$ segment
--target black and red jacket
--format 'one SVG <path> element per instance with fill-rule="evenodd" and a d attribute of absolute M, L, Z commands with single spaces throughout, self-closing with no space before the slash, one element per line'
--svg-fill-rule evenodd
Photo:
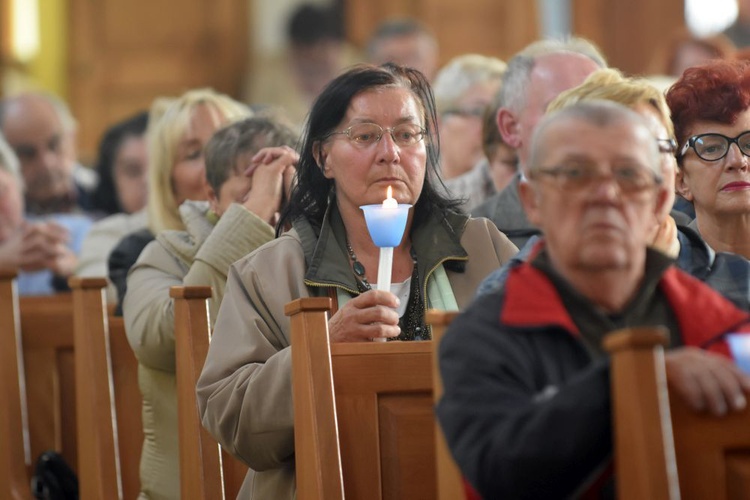
<path fill-rule="evenodd" d="M 512 270 L 504 287 L 479 298 L 452 323 L 440 347 L 440 365 L 445 392 L 437 408 L 438 417 L 452 452 L 467 480 L 483 498 L 563 498 L 582 494 L 609 464 L 612 452 L 611 404 L 608 359 L 593 360 L 583 344 L 577 327 L 564 307 L 557 290 L 543 272 L 527 263 Z M 664 272 L 659 285 L 676 317 L 684 344 L 728 355 L 728 347 L 722 336 L 728 332 L 750 331 L 750 316 L 704 284 L 674 267 Z"/>

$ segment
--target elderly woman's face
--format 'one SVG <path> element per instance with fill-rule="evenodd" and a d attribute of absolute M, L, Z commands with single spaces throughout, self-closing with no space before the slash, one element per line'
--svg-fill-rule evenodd
<path fill-rule="evenodd" d="M 440 119 L 439 125 L 441 140 L 441 153 L 444 178 L 455 177 L 471 170 L 484 156 L 482 145 L 482 132 L 483 118 L 485 110 L 500 87 L 500 80 L 477 83 L 468 88 L 466 92 L 457 101 L 453 107 L 443 110 Z"/>
<path fill-rule="evenodd" d="M 710 218 L 750 213 L 750 172 L 748 168 L 749 158 L 741 153 L 736 143 L 731 143 L 725 157 L 715 161 L 707 161 L 699 157 L 693 147 L 688 148 L 682 161 L 682 166 L 677 175 L 677 191 L 683 196 L 694 203 L 698 218 L 703 213 Z M 735 138 L 750 129 L 750 108 L 739 115 L 735 123 L 730 125 L 711 122 L 696 122 L 688 130 L 688 135 L 684 142 L 678 146 L 680 151 L 683 147 L 685 142 L 691 137 L 702 134 L 715 133 L 731 138 Z"/>
<path fill-rule="evenodd" d="M 324 176 L 335 181 L 338 203 L 342 211 L 359 211 L 358 206 L 381 203 L 385 198 L 388 185 L 393 188 L 393 196 L 400 203 L 415 204 L 420 195 L 424 182 L 427 158 L 425 139 L 413 141 L 404 140 L 419 132 L 424 126 L 422 109 L 416 97 L 407 89 L 395 87 L 369 90 L 361 93 L 353 98 L 346 114 L 331 136 L 323 142 L 320 154 Z M 351 138 L 342 132 L 362 124 L 374 124 L 383 129 L 380 140 L 375 141 L 373 136 L 359 136 L 369 141 L 356 142 L 354 133 L 350 133 Z M 396 127 L 393 133 L 387 131 Z"/>

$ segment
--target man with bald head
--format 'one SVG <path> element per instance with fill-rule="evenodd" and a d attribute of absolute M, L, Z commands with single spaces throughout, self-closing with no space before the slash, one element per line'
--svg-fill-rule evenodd
<path fill-rule="evenodd" d="M 19 233 L 34 232 L 42 234 L 47 245 L 55 249 L 55 255 L 64 255 L 64 265 L 58 265 L 26 277 L 22 293 L 32 295 L 50 294 L 67 288 L 67 279 L 74 271 L 83 240 L 90 228 L 92 222 L 89 216 L 81 212 L 87 205 L 88 199 L 82 183 L 76 182 L 76 171 L 92 172 L 76 164 L 75 141 L 75 122 L 64 104 L 50 95 L 42 93 L 24 93 L 3 100 L 0 104 L 0 130 L 17 157 L 20 165 L 20 181 L 16 186 L 24 193 L 25 207 L 24 223 L 18 229 Z M 92 188 L 96 177 L 82 176 L 88 188 Z"/>
<path fill-rule="evenodd" d="M 22 174 L 26 190 L 26 210 L 28 214 L 39 215 L 74 212 L 88 207 L 87 189 L 92 188 L 95 181 L 91 171 L 86 177 L 82 171 L 77 183 L 77 178 L 81 169 L 76 163 L 75 134 L 76 124 L 65 104 L 52 96 L 44 93 L 30 92 L 5 99 L 0 105 L 0 130 L 20 161 Z"/>
<path fill-rule="evenodd" d="M 730 361 L 724 335 L 729 332 L 750 332 L 750 316 L 709 287 L 676 268 L 669 257 L 647 247 L 656 217 L 669 202 L 656 138 L 642 116 L 610 101 L 587 101 L 545 116 L 532 137 L 526 172 L 527 180 L 521 184 L 520 197 L 530 221 L 540 228 L 543 235 L 528 261 L 513 268 L 502 287 L 475 300 L 450 326 L 438 350 L 444 393 L 436 412 L 453 455 L 467 480 L 486 498 L 599 498 L 601 485 L 613 485 L 602 480 L 612 455 L 612 433 L 608 354 L 601 347 L 605 334 L 623 328 L 664 326 L 669 332 L 665 363 L 668 388 L 695 410 L 721 415 L 746 408 L 750 377 Z"/>
<path fill-rule="evenodd" d="M 498 96 L 499 108 L 497 116 L 497 125 L 504 142 L 517 150 L 521 174 L 526 174 L 530 147 L 530 140 L 538 121 L 544 115 L 547 105 L 561 92 L 579 85 L 598 68 L 606 67 L 606 61 L 593 45 L 583 39 L 573 38 L 567 40 L 543 40 L 530 44 L 509 61 Z M 473 217 L 487 217 L 521 249 L 528 239 L 539 232 L 529 221 L 522 209 L 518 193 L 519 175 L 504 190 L 492 196 L 484 203 L 472 211 Z"/>

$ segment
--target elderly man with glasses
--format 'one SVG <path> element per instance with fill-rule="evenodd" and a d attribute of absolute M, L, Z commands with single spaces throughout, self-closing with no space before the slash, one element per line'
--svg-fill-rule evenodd
<path fill-rule="evenodd" d="M 617 328 L 664 325 L 669 331 L 669 350 L 666 356 L 667 378 L 671 389 L 697 410 L 719 415 L 744 408 L 750 388 L 750 376 L 742 373 L 729 359 L 723 335 L 729 331 L 750 331 L 750 316 L 711 289 L 674 267 L 668 257 L 647 247 L 648 236 L 657 213 L 669 199 L 662 181 L 658 144 L 643 117 L 615 103 L 590 100 L 544 117 L 533 136 L 528 168 L 528 182 L 521 184 L 520 197 L 530 221 L 541 229 L 543 236 L 529 261 L 513 268 L 503 288 L 478 298 L 451 326 L 440 347 L 439 357 L 445 392 L 436 410 L 449 445 L 465 477 L 484 498 L 568 498 L 614 484 L 603 475 L 613 452 L 608 358 L 602 348 L 603 335 Z M 696 348 L 709 346 L 711 352 Z"/>

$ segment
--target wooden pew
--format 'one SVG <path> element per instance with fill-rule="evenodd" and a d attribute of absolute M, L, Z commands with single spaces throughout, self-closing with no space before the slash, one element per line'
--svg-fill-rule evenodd
<path fill-rule="evenodd" d="M 437 500 L 457 500 L 465 497 L 462 477 L 459 469 L 454 460 L 446 442 L 445 437 L 439 425 L 435 425 L 435 442 L 437 485 Z M 443 387 L 439 369 L 438 348 L 446 329 L 459 313 L 454 311 L 428 310 L 426 314 L 426 323 L 431 326 L 432 337 L 435 347 L 433 354 L 433 396 L 436 405 L 443 393 Z"/>
<path fill-rule="evenodd" d="M 434 423 L 432 403 L 432 342 L 329 343 L 327 317 L 331 300 L 327 298 L 302 298 L 287 304 L 284 312 L 291 317 L 293 394 L 295 410 L 295 442 L 297 493 L 300 500 L 313 499 L 337 500 L 345 497 L 361 500 L 388 498 L 435 499 L 436 493 Z"/>
<path fill-rule="evenodd" d="M 31 460 L 28 430 L 25 379 L 22 352 L 22 343 L 19 318 L 19 305 L 15 279 L 16 275 L 15 271 L 0 270 L 0 402 L 0 478 L 0 498 L 23 500 L 32 499 L 30 485 L 31 469 Z"/>
<path fill-rule="evenodd" d="M 246 466 L 222 450 L 219 445 L 202 426 L 196 400 L 195 387 L 207 355 L 211 332 L 207 301 L 212 295 L 211 286 L 175 286 L 170 288 L 170 295 L 174 300 L 176 371 L 178 398 L 178 416 L 180 456 L 180 489 L 182 499 L 211 500 L 236 497 L 248 470 Z"/>
<path fill-rule="evenodd" d="M 750 499 L 750 409 L 721 418 L 693 412 L 679 397 L 671 396 L 667 388 L 663 346 L 666 342 L 666 333 L 661 328 L 624 329 L 611 334 L 605 339 L 604 346 L 612 355 L 611 379 L 613 395 L 613 413 L 615 432 L 615 454 L 618 494 L 619 498 L 668 499 Z"/>
<path fill-rule="evenodd" d="M 109 317 L 105 296 L 107 282 L 106 278 L 85 278 L 73 277 L 69 281 L 73 294 L 74 307 L 76 386 L 78 420 L 79 486 L 81 498 L 136 498 L 140 490 L 139 465 L 143 438 L 142 415 L 142 399 L 138 385 L 137 360 L 127 340 L 122 317 Z"/>
<path fill-rule="evenodd" d="M 77 469 L 76 421 L 72 299 L 70 292 L 49 296 L 22 297 L 18 298 L 21 336 L 20 348 L 23 356 L 23 371 L 25 376 L 30 455 L 32 463 L 43 451 L 52 450 L 59 452 L 73 469 Z M 2 277 L 4 289 L 11 290 L 12 273 L 6 272 Z M 0 334 L 5 337 L 13 335 L 4 329 Z M 5 299 L 4 304 L 13 303 Z"/>

